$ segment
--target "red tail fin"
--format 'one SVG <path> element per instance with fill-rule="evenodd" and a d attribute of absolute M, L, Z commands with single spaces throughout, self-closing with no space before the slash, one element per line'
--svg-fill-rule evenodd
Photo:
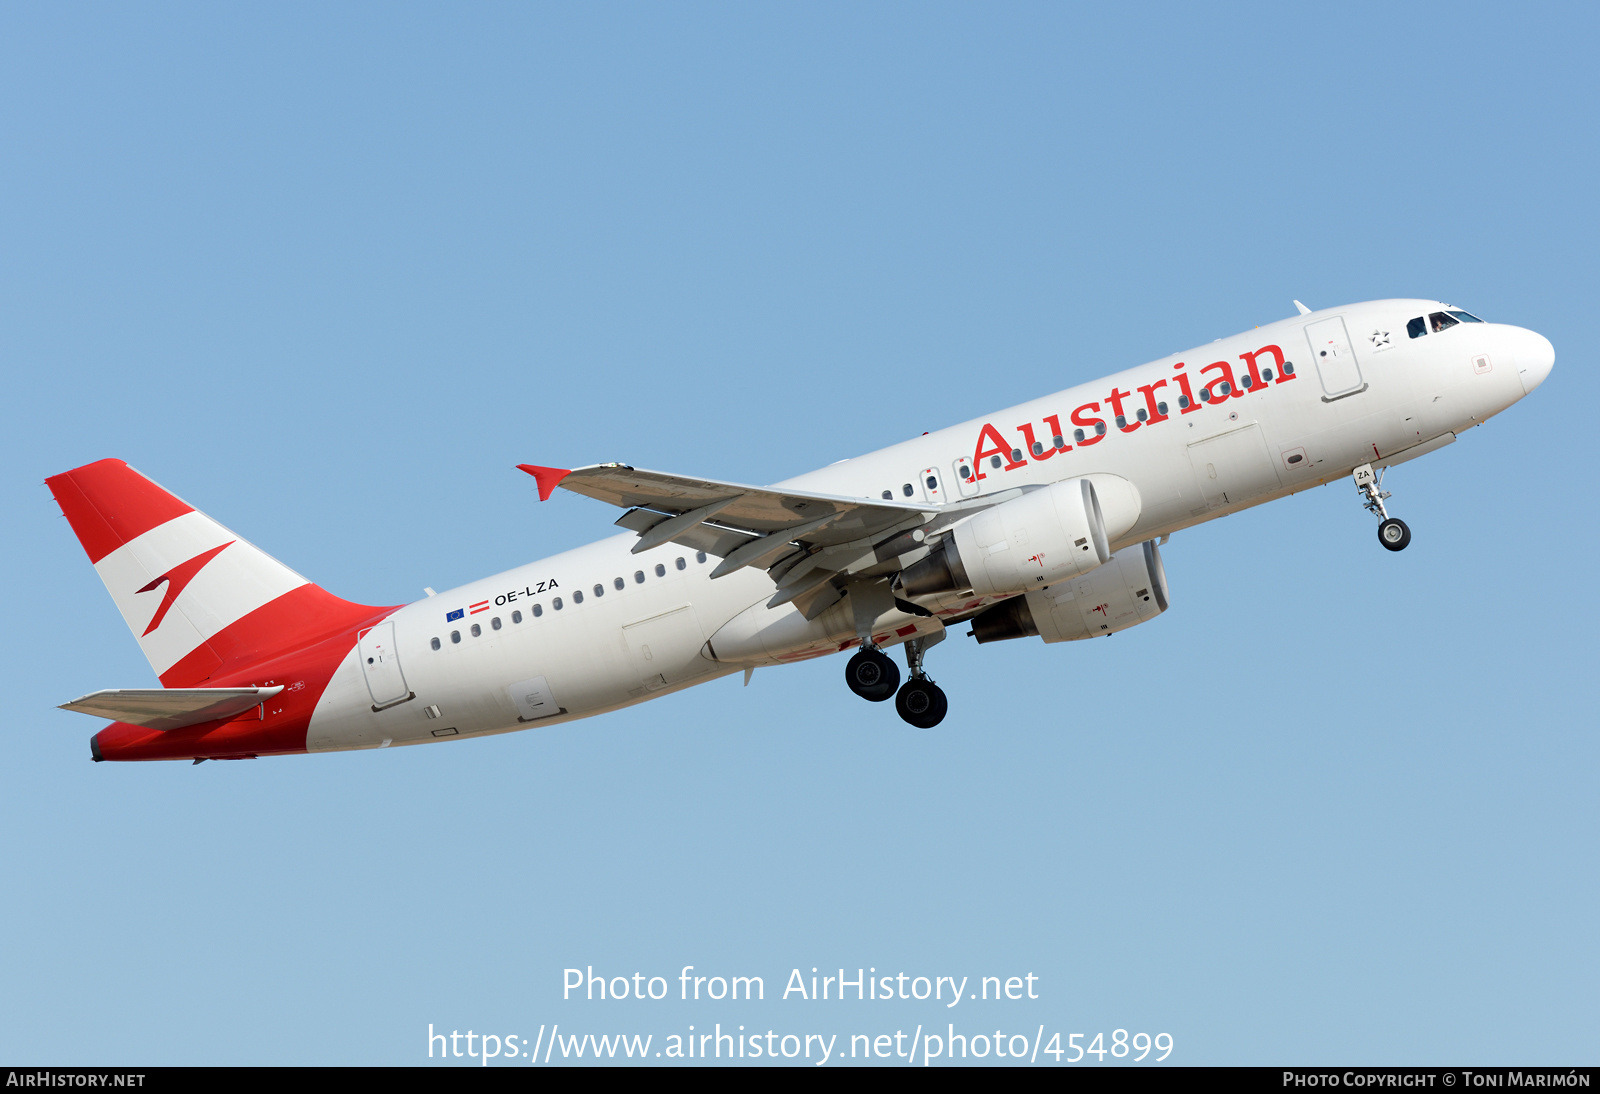
<path fill-rule="evenodd" d="M 164 686 L 185 687 L 227 680 L 258 664 L 382 617 L 393 609 L 353 604 L 331 595 L 118 460 L 106 459 L 46 479 L 47 484 Z"/>

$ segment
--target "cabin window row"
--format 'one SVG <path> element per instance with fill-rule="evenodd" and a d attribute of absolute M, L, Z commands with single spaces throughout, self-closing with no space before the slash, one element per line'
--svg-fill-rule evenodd
<path fill-rule="evenodd" d="M 529 609 L 532 617 L 539 618 L 544 614 L 543 604 L 535 602 Z M 497 631 L 503 628 L 502 618 L 495 616 L 489 620 L 489 629 Z M 482 624 L 474 623 L 468 629 L 469 635 L 474 638 L 482 636 Z M 510 618 L 513 624 L 523 623 L 523 613 L 520 609 L 511 611 Z M 556 596 L 551 601 L 552 610 L 562 611 L 565 605 L 562 597 Z M 462 633 L 458 630 L 452 630 L 449 635 L 450 644 L 459 644 L 462 640 Z M 584 603 L 585 596 L 583 590 L 575 590 L 572 595 L 573 604 Z M 627 583 L 622 576 L 613 578 L 613 587 L 619 591 L 625 588 Z M 666 577 L 667 565 L 658 563 L 654 568 L 656 577 Z M 635 584 L 644 584 L 647 576 L 642 569 L 633 574 Z M 675 569 L 681 571 L 687 568 L 686 558 L 679 556 L 674 563 Z M 604 595 L 605 589 L 603 584 L 597 583 L 592 588 L 593 595 L 598 598 Z M 439 637 L 433 637 L 430 641 L 430 648 L 436 651 L 441 649 L 443 644 Z M 697 563 L 703 564 L 707 562 L 707 552 L 699 551 L 695 556 Z"/>

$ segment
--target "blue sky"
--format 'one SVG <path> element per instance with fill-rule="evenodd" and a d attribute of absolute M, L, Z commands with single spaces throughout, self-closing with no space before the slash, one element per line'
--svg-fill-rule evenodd
<path fill-rule="evenodd" d="M 1170 1032 L 1176 1063 L 1570 1063 L 1600 1056 L 1594 611 L 1592 437 L 1596 13 L 1585 5 L 1123 7 L 891 5 L 349 6 L 9 6 L 0 12 L 0 310 L 7 608 L 0 649 L 12 714 L 0 749 L 0 1058 L 39 1063 L 425 1063 L 427 1026 L 532 1037 L 542 1025 L 663 1036 L 717 1023 L 848 1036 L 950 1021 L 1017 1032 Z M 554 731 L 412 749 L 199 766 L 89 764 L 91 720 L 53 706 L 98 687 L 153 686 L 149 669 L 41 483 L 46 474 L 117 455 L 337 594 L 368 603 L 400 602 L 607 535 L 614 513 L 571 495 L 541 505 L 514 464 L 606 461 L 764 483 L 1134 364 L 1312 307 L 1390 296 L 1438 297 L 1550 336 L 1558 365 L 1537 394 L 1442 453 L 1395 470 L 1387 482 L 1416 539 L 1403 555 L 1382 551 L 1351 487 L 1337 484 L 1181 533 L 1165 548 L 1173 610 L 1107 642 L 983 646 L 958 633 L 929 656 L 952 715 L 923 734 L 845 692 L 837 659 L 758 673 Z M 919 1003 L 821 1005 L 774 999 L 793 967 L 1037 977 L 1041 999 L 950 1013 Z M 675 977 L 684 965 L 767 980 L 760 1005 L 561 1001 L 564 967 Z"/>

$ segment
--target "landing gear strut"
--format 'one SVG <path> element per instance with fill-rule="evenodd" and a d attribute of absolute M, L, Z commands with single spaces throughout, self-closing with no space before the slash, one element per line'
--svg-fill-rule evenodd
<path fill-rule="evenodd" d="M 1391 551 L 1401 551 L 1411 542 L 1411 532 L 1403 521 L 1388 515 L 1384 502 L 1392 494 L 1382 489 L 1383 471 L 1374 472 L 1371 464 L 1364 464 L 1354 470 L 1353 479 L 1364 499 L 1364 507 L 1380 518 L 1378 537 L 1383 547 Z"/>
<path fill-rule="evenodd" d="M 923 661 L 928 647 L 945 637 L 942 631 L 930 638 L 915 638 L 904 644 L 910 678 L 899 690 L 896 696 L 896 710 L 904 721 L 919 729 L 931 729 L 942 721 L 948 711 L 948 702 L 945 693 L 923 672 Z"/>

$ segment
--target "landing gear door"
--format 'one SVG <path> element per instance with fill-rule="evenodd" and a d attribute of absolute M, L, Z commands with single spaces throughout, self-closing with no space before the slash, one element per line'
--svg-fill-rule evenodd
<path fill-rule="evenodd" d="M 359 659 L 372 700 L 373 709 L 377 710 L 403 702 L 412 697 L 401 668 L 394 641 L 394 624 L 392 620 L 383 622 L 367 631 L 358 642 Z"/>
<path fill-rule="evenodd" d="M 1342 318 L 1336 316 L 1307 326 L 1306 333 L 1324 392 L 1323 401 L 1330 402 L 1366 391 L 1368 385 L 1364 382 Z"/>
<path fill-rule="evenodd" d="M 943 504 L 947 501 L 940 472 L 937 467 L 923 468 L 919 475 L 921 488 L 925 500 L 932 504 Z"/>
<path fill-rule="evenodd" d="M 953 461 L 952 468 L 959 493 L 963 497 L 969 497 L 976 496 L 980 489 L 975 477 L 974 462 L 970 457 L 962 456 Z"/>

